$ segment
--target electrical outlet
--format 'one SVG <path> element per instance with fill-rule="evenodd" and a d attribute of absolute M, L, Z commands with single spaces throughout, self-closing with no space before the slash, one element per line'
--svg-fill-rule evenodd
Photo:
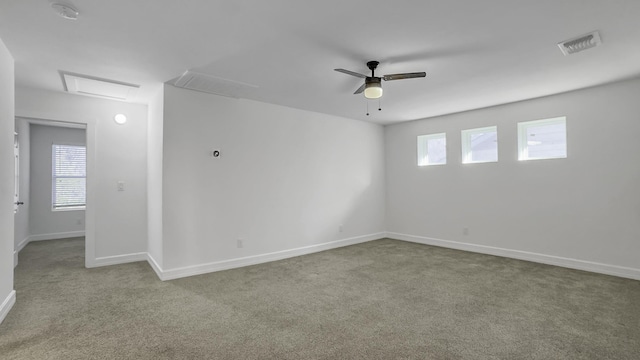
<path fill-rule="evenodd" d="M 343 231 L 343 224 L 340 224 L 339 227 L 339 229 L 338 229 L 341 234 Z"/>
<path fill-rule="evenodd" d="M 236 241 L 237 248 L 243 248 L 243 245 L 244 239 L 238 238 Z"/>
<path fill-rule="evenodd" d="M 77 219 L 76 222 L 77 225 L 83 225 L 83 220 L 81 219 Z"/>
<path fill-rule="evenodd" d="M 463 230 L 463 235 L 467 236 L 468 234 L 469 236 L 469 229 L 468 227 L 464 227 Z"/>
<path fill-rule="evenodd" d="M 125 183 L 122 181 L 118 181 L 117 184 L 117 190 L 120 191 L 124 191 L 125 189 Z"/>

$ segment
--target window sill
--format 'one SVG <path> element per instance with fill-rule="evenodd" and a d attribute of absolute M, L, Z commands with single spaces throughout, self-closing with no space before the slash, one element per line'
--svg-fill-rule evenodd
<path fill-rule="evenodd" d="M 56 208 L 52 208 L 52 211 L 54 212 L 58 212 L 75 211 L 84 211 L 86 208 L 86 206 L 77 206 L 79 207 L 74 207 Z"/>

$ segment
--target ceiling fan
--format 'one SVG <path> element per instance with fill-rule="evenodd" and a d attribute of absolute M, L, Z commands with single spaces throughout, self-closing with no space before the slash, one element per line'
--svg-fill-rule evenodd
<path fill-rule="evenodd" d="M 381 97 L 383 92 L 381 83 L 384 78 L 385 81 L 396 80 L 425 77 L 427 73 L 423 72 L 405 73 L 385 75 L 381 77 L 375 77 L 375 70 L 380 63 L 377 61 L 367 61 L 367 66 L 371 71 L 371 76 L 368 76 L 345 69 L 333 69 L 336 71 L 357 77 L 366 79 L 365 80 L 364 84 L 353 93 L 355 94 L 359 94 L 363 92 L 365 97 L 369 99 L 376 99 Z"/>

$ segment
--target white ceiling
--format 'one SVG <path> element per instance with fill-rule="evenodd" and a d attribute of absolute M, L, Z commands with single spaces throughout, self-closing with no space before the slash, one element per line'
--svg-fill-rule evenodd
<path fill-rule="evenodd" d="M 640 72 L 640 0 L 404 0 L 353 0 L 347 1 L 245 0 L 223 1 L 199 0 L 75 0 L 71 2 L 81 13 L 77 21 L 63 20 L 53 12 L 47 0 L 1 0 L 0 5 L 0 36 L 16 60 L 16 85 L 64 91 L 59 70 L 141 85 L 136 101 L 144 103 L 155 86 L 178 77 L 188 69 L 228 80 L 258 86 L 247 88 L 242 97 L 265 102 L 384 124 L 388 124 L 479 108 L 558 93 L 638 76 Z M 377 101 L 370 101 L 372 116 L 365 116 L 366 102 L 362 95 L 351 95 L 363 80 L 333 71 L 342 68 L 367 74 L 367 60 L 380 60 L 379 74 L 425 71 L 427 78 L 387 82 L 383 84 L 382 112 L 377 111 Z M 569 56 L 563 56 L 556 43 L 599 29 L 603 42 L 602 46 Z"/>

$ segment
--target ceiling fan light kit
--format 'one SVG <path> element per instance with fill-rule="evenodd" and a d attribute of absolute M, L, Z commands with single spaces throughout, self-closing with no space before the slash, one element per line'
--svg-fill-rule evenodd
<path fill-rule="evenodd" d="M 367 77 L 365 83 L 364 96 L 368 99 L 376 99 L 380 98 L 383 94 L 383 90 L 381 84 L 381 78 Z"/>

